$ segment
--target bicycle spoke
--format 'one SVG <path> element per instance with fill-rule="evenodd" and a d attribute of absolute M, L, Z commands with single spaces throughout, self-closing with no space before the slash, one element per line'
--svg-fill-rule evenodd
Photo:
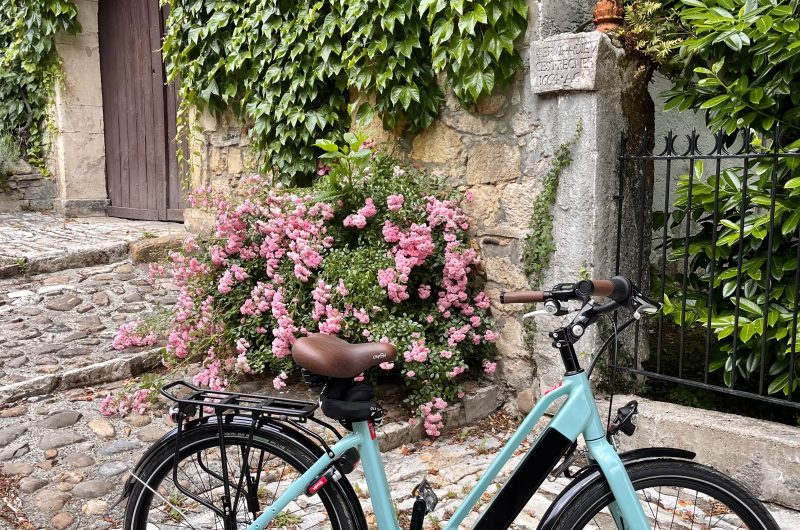
<path fill-rule="evenodd" d="M 236 497 L 235 521 L 237 529 L 243 530 L 255 520 L 260 509 L 271 504 L 284 493 L 290 484 L 302 474 L 285 460 L 262 448 L 254 447 L 246 454 L 241 443 L 227 445 L 224 449 L 226 458 L 222 459 L 222 452 L 218 446 L 202 449 L 181 460 L 174 474 L 171 466 L 155 489 L 164 495 L 164 500 L 154 497 L 147 513 L 147 530 L 197 530 L 224 529 L 225 525 L 222 517 L 208 506 L 221 509 L 225 493 L 222 464 L 224 459 L 227 470 L 231 510 Z M 268 528 L 305 529 L 332 528 L 328 511 L 319 496 L 309 497 L 301 496 L 293 501 L 280 513 Z M 249 511 L 252 502 L 256 513 Z M 247 496 L 253 499 L 248 503 Z"/>

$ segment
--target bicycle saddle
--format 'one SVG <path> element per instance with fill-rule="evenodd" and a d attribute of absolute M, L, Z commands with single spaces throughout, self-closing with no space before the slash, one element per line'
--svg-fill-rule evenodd
<path fill-rule="evenodd" d="M 333 336 L 317 333 L 299 339 L 292 345 L 292 357 L 299 366 L 315 374 L 330 377 L 344 379 L 356 377 L 366 370 L 382 363 L 394 360 L 396 356 L 396 349 L 392 344 L 375 342 L 371 343 L 353 344 Z"/>

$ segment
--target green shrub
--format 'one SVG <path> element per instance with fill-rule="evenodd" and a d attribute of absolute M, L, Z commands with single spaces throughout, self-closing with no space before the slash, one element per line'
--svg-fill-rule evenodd
<path fill-rule="evenodd" d="M 289 352 L 294 340 L 311 332 L 334 334 L 352 342 L 389 341 L 398 347 L 398 358 L 365 375 L 375 378 L 382 373 L 401 375 L 409 391 L 408 400 L 414 406 L 459 399 L 464 371 L 493 373 L 496 365 L 490 361 L 496 337 L 488 312 L 489 299 L 481 290 L 477 251 L 466 242 L 467 219 L 456 203 L 458 197 L 442 189 L 429 175 L 400 167 L 392 157 L 373 154 L 350 132 L 345 147 L 321 140 L 327 163 L 320 171 L 327 174 L 316 187 L 282 192 L 271 187 L 266 179 L 255 176 L 244 179 L 242 199 L 219 195 L 206 188 L 193 193 L 194 204 L 212 208 L 216 215 L 215 235 L 171 256 L 174 279 L 181 288 L 167 347 L 168 364 L 184 359 L 204 359 L 205 370 L 195 377 L 195 382 L 216 389 L 226 386 L 239 372 L 279 372 L 273 383 L 278 389 L 289 373 L 296 370 Z M 128 327 L 118 343 L 139 344 L 132 328 Z"/>
<path fill-rule="evenodd" d="M 18 161 L 20 157 L 20 153 L 16 141 L 11 135 L 5 134 L 0 134 L 0 189 L 4 188 L 5 179 L 8 175 L 8 171 L 11 165 Z"/>
<path fill-rule="evenodd" d="M 691 28 L 691 36 L 684 42 L 676 59 L 681 68 L 673 89 L 666 93 L 667 101 L 665 108 L 706 110 L 709 127 L 730 134 L 739 128 L 752 128 L 758 131 L 769 131 L 778 122 L 784 130 L 796 135 L 800 120 L 800 50 L 800 4 L 796 1 L 750 0 L 683 0 L 680 16 L 683 23 Z"/>
<path fill-rule="evenodd" d="M 764 363 L 769 393 L 789 393 L 789 360 L 792 350 L 796 257 L 800 203 L 796 173 L 798 160 L 782 156 L 773 167 L 773 160 L 749 161 L 746 200 L 742 205 L 744 168 L 728 168 L 719 177 L 718 200 L 715 204 L 716 175 L 704 175 L 702 163 L 696 162 L 693 176 L 680 176 L 672 214 L 657 211 L 655 226 L 666 221 L 672 229 L 669 260 L 682 260 L 688 251 L 689 276 L 674 275 L 667 279 L 666 312 L 681 324 L 681 307 L 671 302 L 686 297 L 685 326 L 709 325 L 715 338 L 710 370 L 723 370 L 725 384 L 752 378 Z M 776 126 L 780 124 L 783 148 L 798 149 L 800 118 L 800 28 L 800 3 L 796 1 L 750 0 L 682 0 L 678 2 L 631 1 L 625 15 L 634 46 L 674 80 L 674 87 L 665 93 L 665 109 L 704 111 L 710 129 L 722 132 L 726 146 L 741 141 L 742 130 L 753 136 L 753 151 L 767 153 L 777 148 L 773 140 Z M 740 317 L 735 324 L 738 255 L 742 255 L 741 289 L 739 299 Z M 768 247 L 771 197 L 776 196 L 772 247 Z M 708 285 L 712 267 L 715 271 L 713 293 L 709 304 Z M 688 250 L 684 246 L 687 216 L 690 220 Z M 800 379 L 795 373 L 794 390 L 800 386 Z M 742 220 L 745 232 L 741 241 L 739 234 Z M 771 271 L 765 266 L 771 253 Z M 767 277 L 771 283 L 767 301 Z"/>

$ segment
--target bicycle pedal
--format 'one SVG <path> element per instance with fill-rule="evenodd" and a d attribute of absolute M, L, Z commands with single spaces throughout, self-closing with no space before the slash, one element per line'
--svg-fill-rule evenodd
<path fill-rule="evenodd" d="M 412 509 L 410 530 L 422 530 L 425 515 L 432 512 L 438 503 L 438 498 L 427 480 L 423 479 L 412 491 L 412 495 L 417 496 Z"/>

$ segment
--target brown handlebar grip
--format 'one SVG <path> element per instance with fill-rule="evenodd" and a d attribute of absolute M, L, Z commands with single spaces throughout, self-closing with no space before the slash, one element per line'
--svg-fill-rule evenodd
<path fill-rule="evenodd" d="M 599 296 L 610 297 L 614 293 L 616 286 L 612 281 L 608 280 L 592 280 L 593 288 L 592 294 L 595 296 Z"/>
<path fill-rule="evenodd" d="M 514 292 L 506 292 L 500 294 L 500 303 L 532 303 L 544 301 L 544 295 L 543 291 L 516 291 Z"/>

